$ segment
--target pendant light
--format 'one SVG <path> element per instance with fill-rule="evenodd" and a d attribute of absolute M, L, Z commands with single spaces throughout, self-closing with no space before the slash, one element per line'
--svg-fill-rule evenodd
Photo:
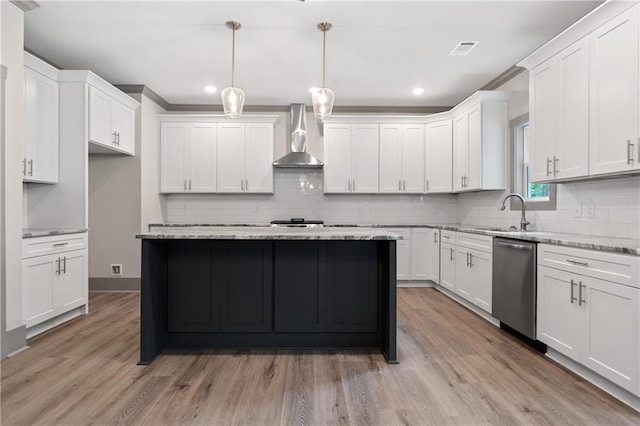
<path fill-rule="evenodd" d="M 231 86 L 222 90 L 221 95 L 224 111 L 224 115 L 231 118 L 239 118 L 242 114 L 244 104 L 245 96 L 244 92 L 240 89 L 234 86 L 234 74 L 235 52 L 235 31 L 241 29 L 241 24 L 234 21 L 227 21 L 226 26 L 233 31 L 232 46 L 231 78 Z"/>
<path fill-rule="evenodd" d="M 318 29 L 323 32 L 323 74 L 322 87 L 317 89 L 312 92 L 312 101 L 315 117 L 320 118 L 328 117 L 331 115 L 335 96 L 334 92 L 330 89 L 326 88 L 326 32 L 332 28 L 332 24 L 325 22 L 317 24 Z"/>

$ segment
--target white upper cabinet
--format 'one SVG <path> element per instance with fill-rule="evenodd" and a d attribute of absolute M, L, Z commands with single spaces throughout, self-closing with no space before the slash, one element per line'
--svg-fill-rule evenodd
<path fill-rule="evenodd" d="M 161 193 L 197 192 L 204 193 L 216 191 L 216 124 L 206 123 L 161 123 Z"/>
<path fill-rule="evenodd" d="M 640 168 L 640 5 L 636 2 L 606 2 L 518 64 L 530 70 L 530 130 L 531 134 L 530 159 L 532 181 L 568 180 L 593 176 L 637 172 Z"/>
<path fill-rule="evenodd" d="M 469 98 L 455 109 L 453 121 L 453 188 L 455 192 L 478 190 L 503 189 L 507 187 L 506 159 L 507 125 L 507 110 L 506 95 L 502 92 L 480 92 Z"/>
<path fill-rule="evenodd" d="M 218 192 L 235 193 L 239 192 L 262 193 L 273 193 L 273 125 L 265 123 L 218 123 L 217 179 L 218 183 Z"/>
<path fill-rule="evenodd" d="M 111 151 L 131 155 L 135 155 L 135 109 L 124 104 L 112 96 L 95 87 L 91 86 L 89 90 L 89 142 L 98 146 L 95 153 L 104 153 Z"/>
<path fill-rule="evenodd" d="M 380 193 L 423 193 L 425 185 L 424 170 L 424 152 L 425 148 L 424 137 L 424 124 L 380 124 Z"/>
<path fill-rule="evenodd" d="M 589 52 L 588 37 L 585 37 L 533 69 L 530 74 L 530 123 L 531 141 L 529 154 L 531 180 L 535 182 L 574 178 L 588 175 L 589 74 Z"/>
<path fill-rule="evenodd" d="M 324 124 L 324 193 L 378 193 L 378 180 L 379 140 L 377 124 Z"/>
<path fill-rule="evenodd" d="M 23 173 L 24 182 L 58 183 L 58 167 L 59 137 L 58 128 L 59 116 L 57 70 L 25 52 L 25 67 L 24 71 L 25 83 L 25 132 L 24 155 L 22 167 Z"/>
<path fill-rule="evenodd" d="M 425 126 L 426 145 L 425 154 L 425 173 L 426 177 L 425 186 L 426 193 L 448 193 L 452 192 L 453 155 L 453 141 L 452 120 L 445 120 L 437 122 L 430 123 Z"/>
<path fill-rule="evenodd" d="M 636 5 L 625 12 L 617 16 L 598 28 L 590 34 L 590 125 L 589 129 L 590 141 L 590 171 L 592 175 L 638 170 L 640 166 L 638 145 L 640 144 L 640 73 L 639 69 L 640 53 L 640 36 L 639 13 L 640 5 Z"/>

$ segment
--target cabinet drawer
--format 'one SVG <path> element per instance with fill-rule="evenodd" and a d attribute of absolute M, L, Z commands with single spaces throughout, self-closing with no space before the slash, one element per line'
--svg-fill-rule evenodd
<path fill-rule="evenodd" d="M 27 258 L 64 252 L 74 250 L 82 249 L 87 247 L 87 233 L 79 233 L 77 234 L 71 234 L 51 236 L 30 238 L 23 239 L 22 248 L 22 257 Z"/>
<path fill-rule="evenodd" d="M 445 230 L 441 230 L 441 239 L 442 243 L 446 243 L 455 244 L 455 231 Z"/>
<path fill-rule="evenodd" d="M 640 257 L 636 256 L 604 252 L 544 244 L 538 244 L 538 264 L 583 275 L 610 281 L 634 287 L 640 288 Z"/>
<path fill-rule="evenodd" d="M 479 250 L 490 253 L 492 253 L 493 237 L 469 233 L 461 232 L 456 232 L 456 244 L 459 246 Z"/>

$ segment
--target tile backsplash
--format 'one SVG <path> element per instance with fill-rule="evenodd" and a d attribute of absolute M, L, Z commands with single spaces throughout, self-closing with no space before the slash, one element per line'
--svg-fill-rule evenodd
<path fill-rule="evenodd" d="M 328 224 L 440 224 L 457 223 L 473 225 L 506 227 L 519 224 L 520 211 L 499 211 L 498 206 L 508 191 L 487 191 L 454 195 L 447 194 L 422 196 L 414 195 L 324 195 L 322 187 L 323 181 L 323 171 L 315 169 L 275 169 L 275 194 L 173 194 L 167 196 L 167 223 L 231 224 L 268 224 L 271 220 L 298 217 L 323 220 Z M 640 238 L 640 176 L 562 184 L 557 186 L 557 211 L 528 211 L 527 216 L 532 230 L 598 235 L 627 238 Z"/>
<path fill-rule="evenodd" d="M 271 220 L 298 217 L 323 220 L 328 224 L 435 224 L 456 223 L 456 197 L 450 194 L 425 196 L 407 195 L 351 195 L 343 194 L 323 195 L 323 173 L 321 169 L 274 169 L 274 194 L 210 194 L 194 195 L 173 194 L 167 196 L 167 223 L 236 224 L 240 223 L 257 224 L 268 224 Z"/>

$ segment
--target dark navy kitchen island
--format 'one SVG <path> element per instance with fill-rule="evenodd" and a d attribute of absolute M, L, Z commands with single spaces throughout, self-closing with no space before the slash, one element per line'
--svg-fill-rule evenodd
<path fill-rule="evenodd" d="M 142 269 L 140 347 L 140 364 L 149 364 L 163 349 L 260 349 L 379 349 L 389 363 L 396 363 L 396 240 L 399 236 L 384 230 L 367 228 L 326 228 L 206 227 L 169 228 L 138 235 L 142 240 Z"/>

